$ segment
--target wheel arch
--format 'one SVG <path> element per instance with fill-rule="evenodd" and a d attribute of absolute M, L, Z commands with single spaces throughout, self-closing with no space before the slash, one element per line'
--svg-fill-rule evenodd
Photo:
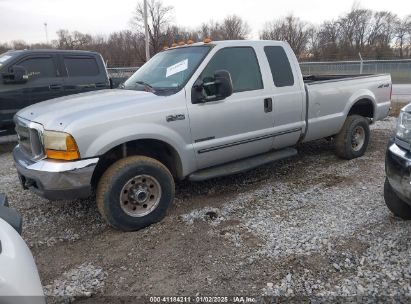
<path fill-rule="evenodd" d="M 101 155 L 93 174 L 91 182 L 93 187 L 97 187 L 96 186 L 103 173 L 115 162 L 126 157 L 138 155 L 146 156 L 157 160 L 166 166 L 175 179 L 184 179 L 184 169 L 181 156 L 175 147 L 166 141 L 152 138 L 141 138 L 138 139 L 126 141 L 111 148 Z"/>
<path fill-rule="evenodd" d="M 346 116 L 357 114 L 358 115 L 369 118 L 374 120 L 376 115 L 376 100 L 374 95 L 371 91 L 367 90 L 362 90 L 351 97 L 347 105 L 345 110 Z"/>

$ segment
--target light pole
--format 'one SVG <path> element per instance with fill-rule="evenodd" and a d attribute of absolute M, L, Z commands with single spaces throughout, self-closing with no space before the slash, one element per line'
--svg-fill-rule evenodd
<path fill-rule="evenodd" d="M 149 41 L 148 21 L 147 4 L 147 0 L 144 0 L 144 17 L 145 35 L 145 46 L 146 56 L 146 60 L 147 62 L 150 58 Z"/>
<path fill-rule="evenodd" d="M 48 35 L 47 22 L 44 23 L 45 30 L 46 40 L 47 44 L 49 44 Z"/>

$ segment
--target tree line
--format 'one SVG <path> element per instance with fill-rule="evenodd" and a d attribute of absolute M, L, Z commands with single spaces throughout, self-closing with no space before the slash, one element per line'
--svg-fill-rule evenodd
<path fill-rule="evenodd" d="M 344 60 L 359 59 L 359 54 L 366 59 L 378 59 L 411 58 L 411 14 L 403 18 L 399 18 L 396 14 L 388 11 L 376 11 L 362 8 L 355 3 L 351 10 L 335 20 L 328 20 L 319 25 L 307 22 L 292 14 L 266 23 L 258 36 L 262 39 L 287 41 L 300 59 L 313 61 L 324 60 Z M 102 54 L 109 67 L 122 66 L 139 66 L 145 62 L 145 40 L 143 4 L 141 0 L 134 11 L 131 23 L 132 29 L 115 32 L 105 35 L 93 35 L 62 29 L 57 31 L 57 39 L 50 44 L 39 43 L 29 44 L 23 41 L 16 41 L 0 44 L 0 54 L 9 49 L 52 48 L 65 49 L 93 50 Z M 220 40 L 240 40 L 250 38 L 251 30 L 247 22 L 240 17 L 235 15 L 228 16 L 220 21 L 210 21 L 201 25 L 197 28 L 186 28 L 172 23 L 173 7 L 164 5 L 161 0 L 148 0 L 148 17 L 150 45 L 150 53 L 153 55 L 176 42 L 191 40 L 200 41 L 209 38 L 215 41 Z"/>

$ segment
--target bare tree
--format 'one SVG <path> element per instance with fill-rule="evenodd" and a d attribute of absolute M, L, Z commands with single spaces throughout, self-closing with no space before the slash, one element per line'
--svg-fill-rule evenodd
<path fill-rule="evenodd" d="M 407 55 L 410 59 L 411 55 L 411 23 L 410 26 L 408 33 L 408 40 L 407 45 L 404 50 L 407 52 Z M 411 18 L 411 15 L 408 16 Z"/>
<path fill-rule="evenodd" d="M 203 40 L 207 38 L 209 38 L 213 40 L 214 41 L 223 40 L 223 36 L 221 31 L 221 27 L 219 23 L 213 20 L 211 20 L 207 23 L 203 23 L 198 31 L 200 40 Z"/>
<path fill-rule="evenodd" d="M 57 48 L 62 49 L 82 49 L 87 48 L 91 44 L 93 39 L 91 35 L 89 34 L 84 34 L 77 31 L 75 31 L 71 33 L 67 30 L 63 29 L 61 29 L 57 31 L 57 33 L 58 39 L 55 41 Z"/>
<path fill-rule="evenodd" d="M 148 31 L 150 38 L 151 52 L 155 54 L 161 50 L 167 38 L 167 31 L 170 25 L 171 19 L 171 15 L 173 8 L 172 6 L 165 6 L 161 0 L 148 0 Z M 134 24 L 137 32 L 144 35 L 144 6 L 143 1 L 140 1 L 137 6 L 134 13 L 134 17 L 132 19 L 132 24 Z"/>
<path fill-rule="evenodd" d="M 169 46 L 173 44 L 174 43 L 178 43 L 182 41 L 185 42 L 191 40 L 194 42 L 199 41 L 199 34 L 197 31 L 173 25 L 174 26 L 170 26 L 167 30 L 167 38 L 165 42 L 165 46 Z"/>
<path fill-rule="evenodd" d="M 30 49 L 52 49 L 54 48 L 52 44 L 48 43 L 34 43 L 29 45 Z"/>
<path fill-rule="evenodd" d="M 141 33 L 136 33 L 128 30 L 124 30 L 126 31 L 115 32 L 109 35 L 108 39 L 105 41 L 105 45 L 101 51 L 104 57 L 107 61 L 109 66 L 113 67 L 124 66 L 141 66 L 146 60 L 145 56 L 145 52 L 144 37 Z"/>
<path fill-rule="evenodd" d="M 0 43 L 0 54 L 1 54 L 9 50 L 10 50 L 11 47 L 6 43 Z"/>
<path fill-rule="evenodd" d="M 311 60 L 342 60 L 358 58 L 358 51 L 365 58 L 407 58 L 411 57 L 411 15 L 401 19 L 391 12 L 383 11 L 377 12 L 360 8 L 358 4 L 354 4 L 351 11 L 334 20 L 323 22 L 320 26 L 316 27 L 292 15 L 267 23 L 260 36 L 262 39 L 279 40 L 287 41 L 301 60 L 307 58 Z M 75 31 L 71 32 L 65 29 L 57 31 L 57 39 L 50 45 L 39 43 L 29 44 L 21 40 L 0 44 L 0 53 L 13 49 L 49 48 L 93 50 L 101 53 L 110 66 L 139 66 L 145 62 L 145 50 L 144 45 L 145 35 L 143 17 L 143 4 L 140 0 L 133 19 L 134 31 L 128 30 L 111 33 L 107 35 L 91 35 Z M 169 46 L 174 42 L 192 40 L 197 42 L 209 37 L 213 40 L 234 39 L 246 39 L 250 32 L 250 28 L 244 20 L 237 16 L 228 16 L 220 21 L 210 21 L 203 24 L 197 29 L 187 28 L 172 24 L 171 20 L 173 7 L 166 6 L 159 0 L 148 0 L 149 32 L 151 43 L 150 49 L 153 54 L 162 50 L 165 45 Z"/>
<path fill-rule="evenodd" d="M 408 38 L 409 39 L 411 40 L 411 14 L 402 19 L 397 21 L 395 25 L 395 35 L 394 33 L 395 43 L 396 46 L 399 50 L 399 54 L 400 58 L 403 58 L 404 54 L 404 48 L 409 48 L 409 44 L 408 46 L 406 46 Z"/>
<path fill-rule="evenodd" d="M 72 37 L 69 31 L 65 29 L 61 29 L 56 32 L 56 33 L 58 37 L 56 41 L 55 41 L 57 48 L 62 49 L 69 49 L 73 48 L 73 44 Z"/>
<path fill-rule="evenodd" d="M 316 49 L 311 51 L 317 58 L 328 59 L 339 59 L 340 54 L 339 50 L 340 36 L 340 28 L 337 21 L 327 21 L 322 24 L 318 30 L 317 35 L 318 44 Z"/>
<path fill-rule="evenodd" d="M 305 58 L 319 57 L 321 48 L 320 44 L 319 35 L 319 28 L 312 25 L 307 30 L 308 36 L 307 45 L 307 49 L 310 51 L 306 54 L 308 55 Z"/>
<path fill-rule="evenodd" d="M 352 55 L 356 55 L 359 52 L 363 51 L 366 43 L 366 36 L 372 14 L 371 10 L 361 9 L 357 6 L 359 5 L 355 3 L 352 9 L 347 15 L 343 16 L 338 19 L 337 24 L 339 28 L 339 32 L 340 36 L 339 39 L 340 47 L 344 48 L 345 53 Z"/>
<path fill-rule="evenodd" d="M 241 18 L 239 16 L 233 15 L 225 18 L 222 23 L 220 27 L 221 34 L 223 39 L 226 40 L 242 40 L 246 39 L 250 32 L 250 28 L 246 22 Z"/>
<path fill-rule="evenodd" d="M 30 48 L 30 45 L 23 40 L 13 40 L 11 43 L 11 48 L 15 50 L 19 50 L 28 49 Z"/>
<path fill-rule="evenodd" d="M 347 15 L 347 19 L 352 21 L 350 22 L 352 26 L 350 29 L 351 35 L 352 33 L 350 44 L 353 49 L 357 52 L 362 51 L 364 48 L 367 30 L 369 26 L 369 21 L 372 14 L 371 10 L 361 9 L 357 9 L 352 11 Z"/>
<path fill-rule="evenodd" d="M 370 58 L 392 58 L 394 55 L 393 42 L 396 42 L 399 49 L 400 57 L 403 57 L 403 50 L 406 49 L 407 31 L 407 21 L 401 22 L 395 14 L 386 11 L 374 12 L 370 10 L 360 9 L 358 5 L 354 5 L 351 11 L 340 17 L 335 21 L 327 21 L 322 24 L 318 30 L 317 47 L 313 43 L 310 49 L 312 54 L 319 58 L 330 59 L 345 59 L 358 58 L 359 51 L 364 56 Z"/>
<path fill-rule="evenodd" d="M 89 34 L 84 34 L 77 31 L 75 31 L 72 33 L 74 44 L 75 42 L 74 48 L 78 49 L 82 49 L 92 44 L 93 40 L 92 36 Z"/>
<path fill-rule="evenodd" d="M 289 15 L 284 18 L 268 23 L 266 23 L 265 28 L 262 32 L 260 36 L 261 39 L 274 40 L 280 40 L 287 41 L 296 54 L 300 55 L 306 50 L 309 38 L 309 27 L 307 23 L 303 21 L 299 18 L 292 15 Z"/>

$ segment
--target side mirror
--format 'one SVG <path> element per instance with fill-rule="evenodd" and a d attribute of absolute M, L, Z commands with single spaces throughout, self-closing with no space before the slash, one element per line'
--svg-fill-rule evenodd
<path fill-rule="evenodd" d="M 10 73 L 7 73 L 3 74 L 4 83 L 12 83 L 19 84 L 27 82 L 28 78 L 29 78 L 28 75 L 27 70 L 22 66 L 20 66 L 16 65 L 12 67 Z"/>
<path fill-rule="evenodd" d="M 233 86 L 231 76 L 229 72 L 225 70 L 217 70 L 214 75 L 214 81 L 206 82 L 199 79 L 195 82 L 192 91 L 192 103 L 194 104 L 222 100 L 232 95 L 233 93 Z"/>
<path fill-rule="evenodd" d="M 219 97 L 223 99 L 232 95 L 233 93 L 233 86 L 231 76 L 229 72 L 225 70 L 220 70 L 215 72 L 214 76 L 216 85 L 217 85 L 217 97 Z"/>

